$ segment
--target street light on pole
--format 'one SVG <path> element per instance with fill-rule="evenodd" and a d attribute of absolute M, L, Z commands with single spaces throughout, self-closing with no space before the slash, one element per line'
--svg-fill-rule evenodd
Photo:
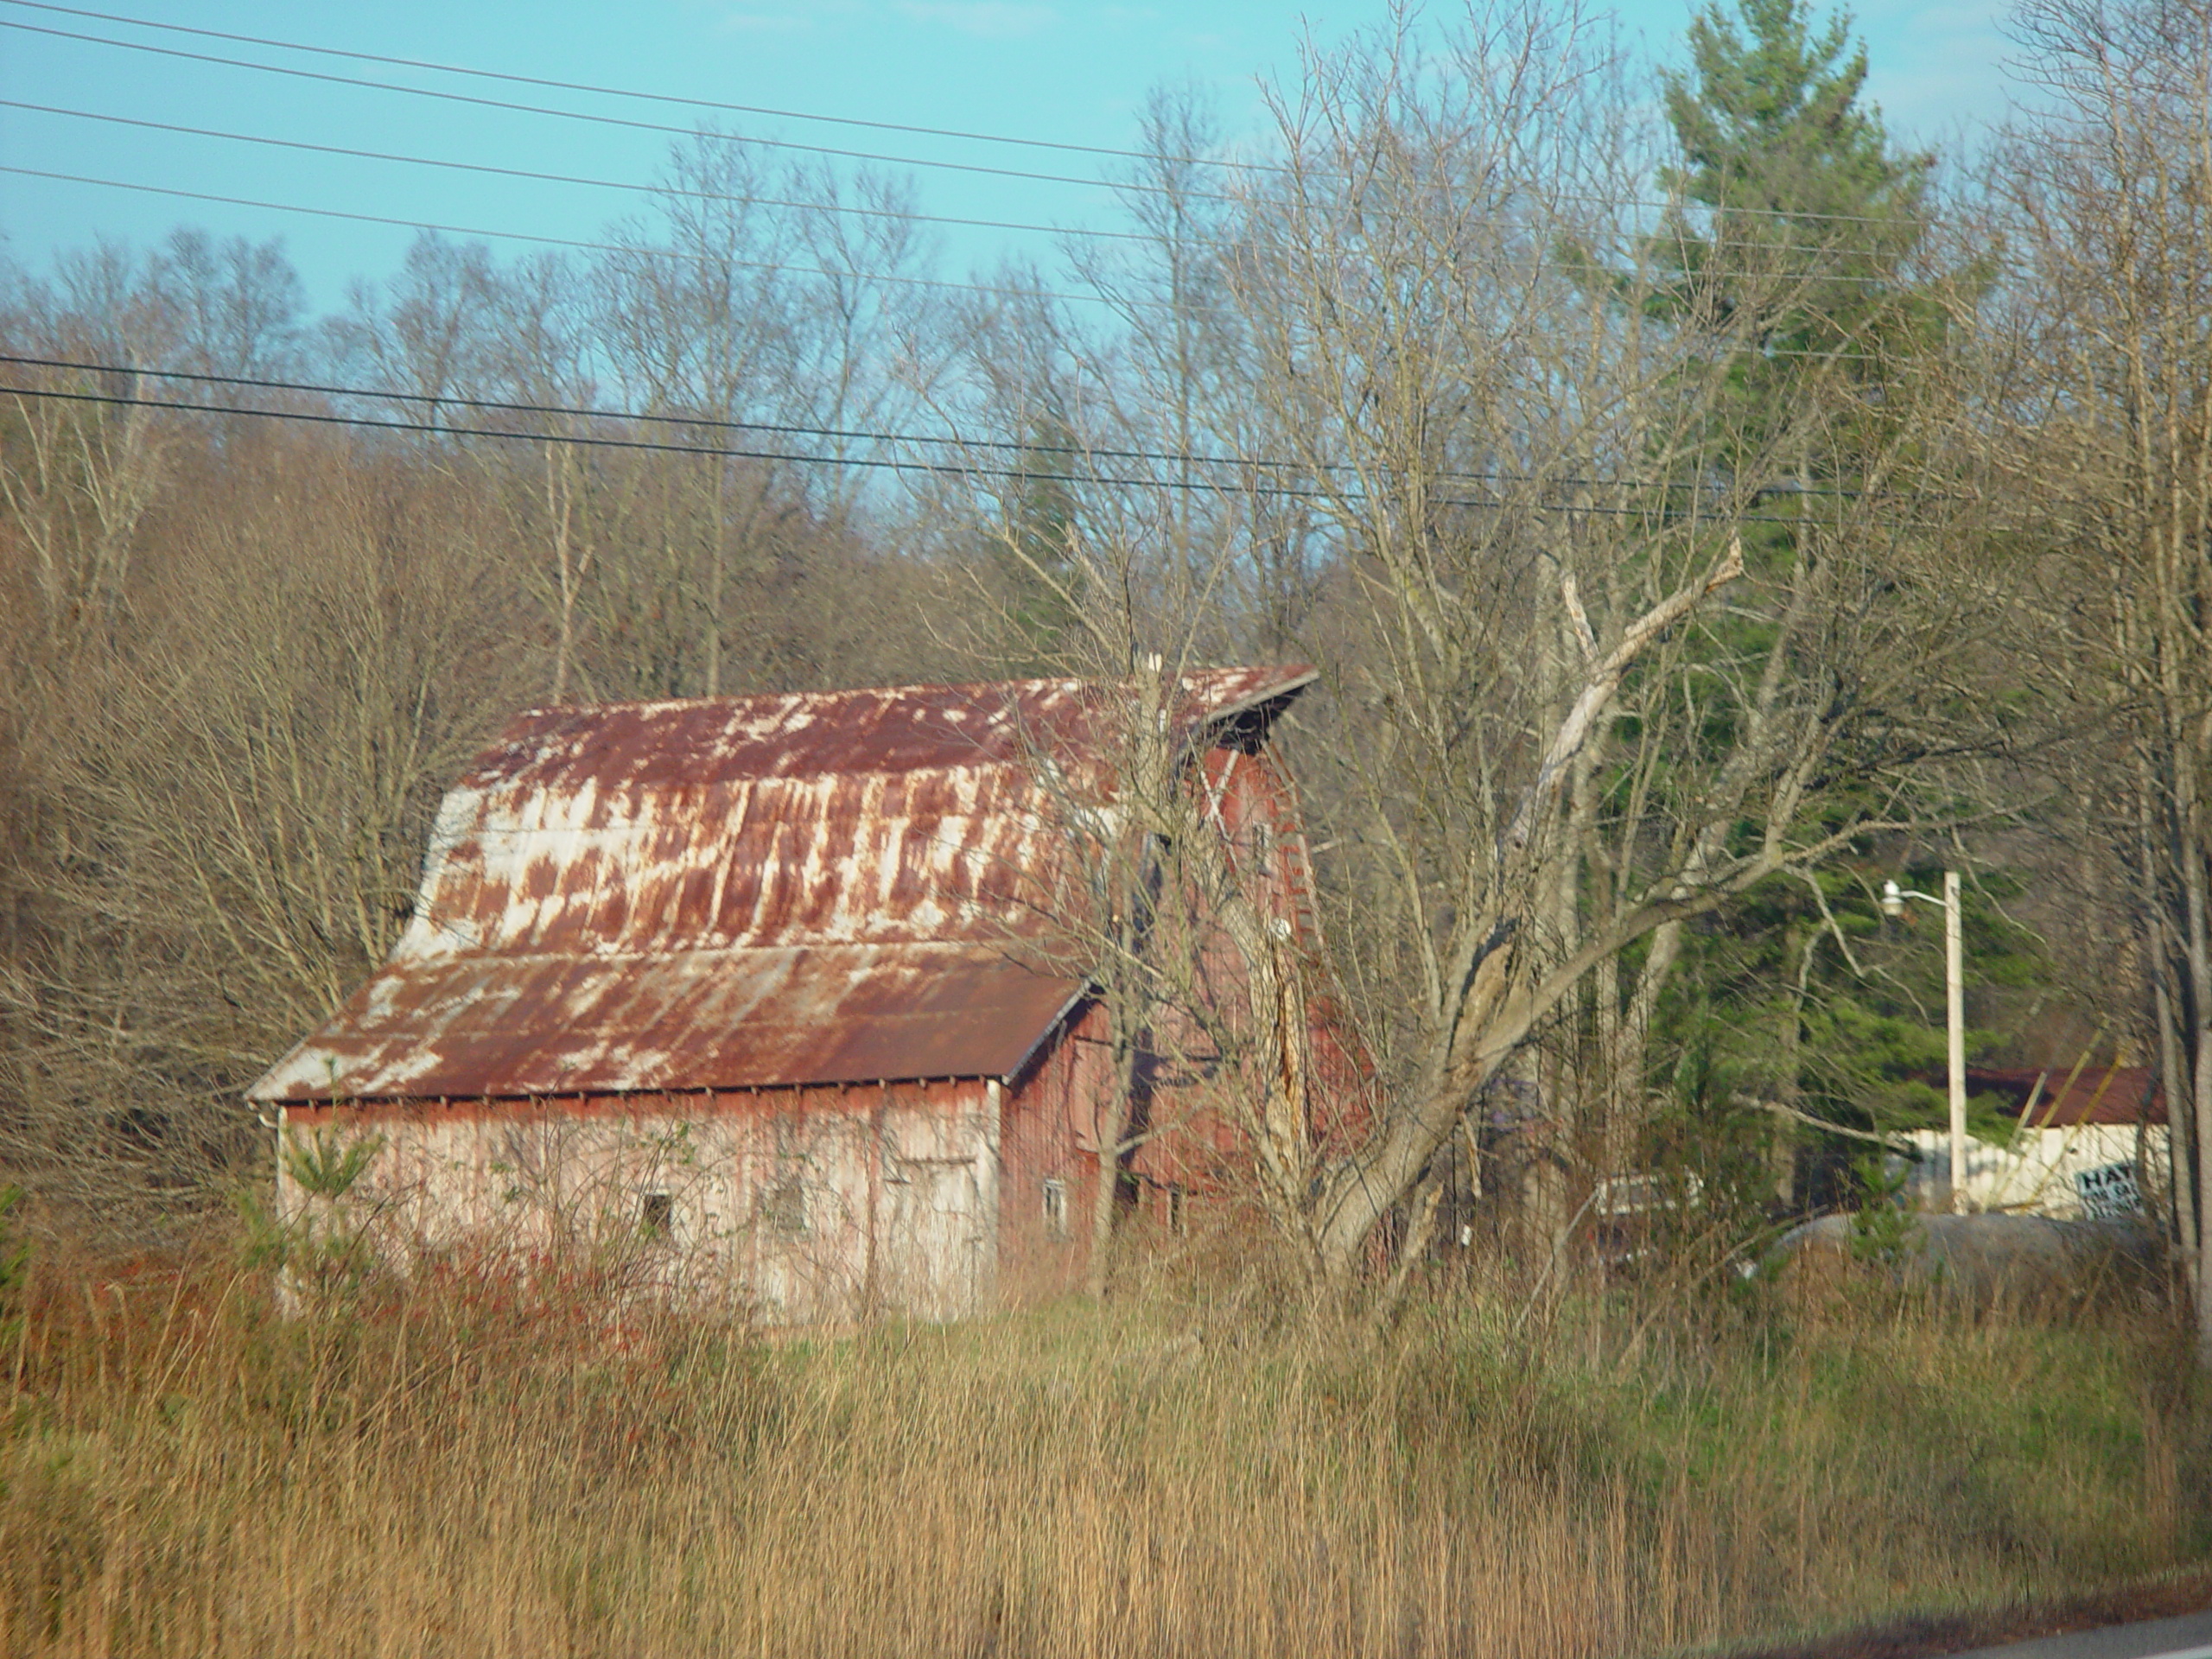
<path fill-rule="evenodd" d="M 1901 888 L 1894 880 L 1885 880 L 1880 904 L 1885 915 L 1894 918 L 1903 915 L 1908 899 L 1941 906 L 1945 911 L 1947 1014 L 1951 1208 L 1956 1211 L 1964 1208 L 1966 1118 L 1963 1006 L 1963 954 L 1959 874 L 1948 869 L 1944 874 L 1942 897 Z"/>

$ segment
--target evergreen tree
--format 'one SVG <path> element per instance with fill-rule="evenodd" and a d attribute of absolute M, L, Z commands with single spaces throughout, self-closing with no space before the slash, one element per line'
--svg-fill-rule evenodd
<path fill-rule="evenodd" d="M 1912 293 L 1905 268 L 1923 237 L 1930 156 L 1899 154 L 1891 144 L 1878 109 L 1861 106 L 1867 58 L 1849 42 L 1847 16 L 1839 14 L 1821 31 L 1801 0 L 1738 0 L 1733 19 L 1716 3 L 1691 23 L 1692 73 L 1667 78 L 1664 100 L 1680 156 L 1662 178 L 1675 201 L 1654 254 L 1677 277 L 1663 289 L 1660 308 L 1675 325 L 1709 333 L 1731 354 L 1736 420 L 1713 456 L 1726 469 L 1727 454 L 1793 450 L 1799 488 L 1849 474 L 1847 456 L 1817 454 L 1790 427 L 1813 381 L 1876 382 L 1891 348 L 1926 338 L 1937 314 Z"/>
<path fill-rule="evenodd" d="M 1693 20 L 1690 33 L 1694 77 L 1669 76 L 1665 105 L 1681 150 L 1681 166 L 1669 170 L 1666 181 L 1690 200 L 1722 215 L 1760 214 L 1794 232 L 1804 226 L 1821 235 L 1834 219 L 1909 226 L 1920 210 L 1929 157 L 1902 157 L 1891 152 L 1878 111 L 1858 105 L 1868 70 L 1864 49 L 1849 50 L 1847 16 L 1838 15 L 1817 37 L 1799 0 L 1738 0 L 1742 34 L 1717 3 Z"/>
<path fill-rule="evenodd" d="M 1916 262 L 1927 229 L 1931 156 L 1901 152 L 1891 142 L 1878 109 L 1862 102 L 1868 63 L 1840 13 L 1821 26 L 1803 0 L 1736 0 L 1732 12 L 1713 3 L 1691 23 L 1691 72 L 1667 79 L 1664 102 L 1679 153 L 1662 178 L 1675 202 L 1651 251 L 1666 280 L 1655 307 L 1661 321 L 1712 343 L 1704 367 L 1722 369 L 1729 394 L 1684 482 L 1747 481 L 1758 493 L 1758 520 L 1741 528 L 1747 565 L 1777 574 L 1821 556 L 1820 540 L 1840 499 L 1863 486 L 1871 459 L 1894 438 L 1910 391 L 1897 379 L 1897 364 L 1937 343 L 1942 317 Z M 1822 874 L 1819 886 L 1777 887 L 1696 931 L 1672 988 L 1668 1035 L 1684 1111 L 1741 1135 L 1769 1133 L 1773 1121 L 1750 1126 L 1727 1107 L 1749 1094 L 1851 1128 L 1891 1129 L 1940 1122 L 1943 1096 L 1922 1080 L 1943 1064 L 1939 960 L 1910 927 L 1885 926 L 1873 899 L 1884 871 L 1869 847 L 1859 867 Z M 1980 974 L 2016 979 L 2033 970 L 2017 935 L 1993 955 L 1995 917 L 1983 912 L 1974 964 Z M 1715 650 L 1762 651 L 1761 622 L 1742 621 L 1716 630 Z M 1847 1169 L 1865 1144 L 1838 1141 L 1814 1160 L 1832 1172 Z M 1839 1197 L 1826 1180 L 1800 1198 Z"/>
<path fill-rule="evenodd" d="M 1066 637 L 1074 621 L 1073 604 L 1081 594 L 1083 574 L 1073 551 L 1080 511 L 1075 465 L 1080 452 L 1071 428 L 1058 419 L 1044 418 L 1033 424 L 1002 500 L 1003 521 L 984 550 L 995 575 L 1005 627 L 996 668 L 1008 674 L 1046 674 L 1064 669 Z"/>

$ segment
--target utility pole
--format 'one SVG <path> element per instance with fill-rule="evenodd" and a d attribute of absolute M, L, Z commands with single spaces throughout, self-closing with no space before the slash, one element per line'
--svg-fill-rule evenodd
<path fill-rule="evenodd" d="M 1948 1075 L 1949 1208 L 1955 1212 L 1964 1209 L 1966 1184 L 1966 1099 L 1963 1003 L 1963 952 L 1960 876 L 1955 871 L 1945 870 L 1942 898 L 1912 890 L 1903 890 L 1893 879 L 1885 882 L 1880 903 L 1884 913 L 1892 918 L 1902 916 L 1907 899 L 1942 906 L 1946 915 L 1947 1067 Z"/>
<path fill-rule="evenodd" d="M 1960 878 L 1956 871 L 1946 870 L 1942 892 L 1946 925 L 1946 968 L 1951 1208 L 1955 1212 L 1965 1208 L 1966 1160 L 1966 1103 L 1963 1002 L 1962 932 Z"/>

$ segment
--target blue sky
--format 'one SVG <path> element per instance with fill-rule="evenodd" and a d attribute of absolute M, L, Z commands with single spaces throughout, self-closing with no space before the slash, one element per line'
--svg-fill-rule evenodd
<path fill-rule="evenodd" d="M 1068 0 L 378 0 L 346 6 L 254 0 L 84 0 L 89 10 L 121 16 L 578 82 L 830 115 L 1111 146 L 1126 144 L 1149 89 L 1178 79 L 1211 89 L 1231 130 L 1256 125 L 1259 80 L 1293 70 L 1301 37 L 1329 43 L 1384 17 L 1381 0 L 1342 0 L 1303 10 L 1250 0 L 1084 4 Z M 653 176 L 670 140 L 662 134 L 472 106 L 129 49 L 0 27 L 0 99 L 106 116 L 643 184 Z M 0 164 L 400 219 L 588 239 L 639 203 L 632 194 L 312 154 L 0 106 Z M 146 245 L 181 221 L 286 245 L 319 309 L 339 303 L 348 277 L 388 273 L 412 236 L 410 230 L 0 174 L 0 226 L 14 258 L 36 268 L 56 249 L 105 234 Z M 2001 0 L 1923 5 L 1879 0 L 1854 13 L 1872 58 L 1872 90 L 1899 138 L 1948 144 L 2002 112 L 2005 94 Z M 0 0 L 0 22 L 82 35 L 686 126 L 696 111 L 484 83 L 175 34 Z M 916 168 L 919 206 L 931 213 L 1069 224 L 1099 222 L 1103 193 L 1075 186 Z M 728 117 L 737 130 L 917 158 L 1095 175 L 1099 159 L 784 119 Z M 1675 58 L 1691 8 L 1681 0 L 1630 0 L 1618 11 L 1624 29 L 1663 59 Z M 1045 238 L 950 231 L 945 261 L 953 271 L 991 263 L 1002 248 L 1049 252 Z"/>

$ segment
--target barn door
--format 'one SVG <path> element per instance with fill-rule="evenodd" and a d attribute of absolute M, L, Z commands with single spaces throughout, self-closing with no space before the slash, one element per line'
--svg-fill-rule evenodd
<path fill-rule="evenodd" d="M 906 1158 L 899 1160 L 897 1177 L 887 1183 L 887 1217 L 878 1243 L 878 1270 L 889 1306 L 915 1317 L 942 1321 L 975 1313 L 980 1306 L 984 1253 L 990 1244 L 973 1159 Z"/>

